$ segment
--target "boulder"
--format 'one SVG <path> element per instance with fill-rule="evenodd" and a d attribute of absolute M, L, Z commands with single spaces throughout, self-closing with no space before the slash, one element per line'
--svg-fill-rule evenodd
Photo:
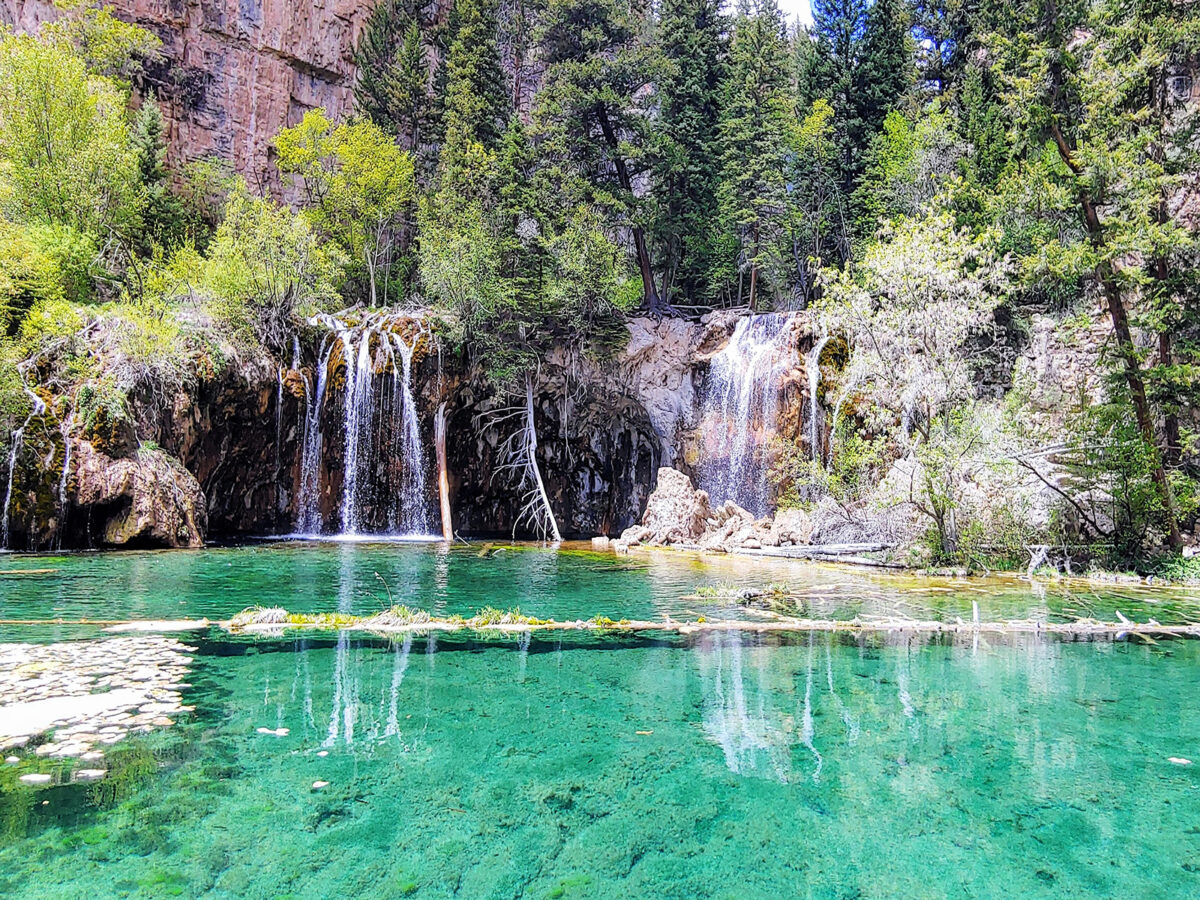
<path fill-rule="evenodd" d="M 771 530 L 772 538 L 775 542 L 773 546 L 787 544 L 806 545 L 811 543 L 814 528 L 809 516 L 801 509 L 786 509 L 777 511 Z"/>
<path fill-rule="evenodd" d="M 164 547 L 199 547 L 203 545 L 207 522 L 207 508 L 204 494 L 196 478 L 175 459 L 158 448 L 143 447 L 131 456 L 114 458 L 98 451 L 88 442 L 76 442 L 74 470 L 74 504 L 91 508 L 103 544 L 111 546 Z"/>
<path fill-rule="evenodd" d="M 658 470 L 657 486 L 650 496 L 642 520 L 642 526 L 650 531 L 650 542 L 655 544 L 694 543 L 704 534 L 711 514 L 708 493 L 696 490 L 688 476 L 672 468 L 663 467 Z"/>

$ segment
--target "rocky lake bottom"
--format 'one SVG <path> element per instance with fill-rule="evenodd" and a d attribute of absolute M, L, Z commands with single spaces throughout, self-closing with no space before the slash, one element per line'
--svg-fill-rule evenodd
<path fill-rule="evenodd" d="M 729 599 L 739 591 L 786 585 L 791 603 L 805 615 L 969 619 L 977 603 L 989 619 L 1192 621 L 1198 606 L 1187 590 L 881 575 L 799 563 L 703 557 L 665 551 L 618 557 L 575 549 L 444 547 L 438 545 L 277 543 L 192 552 L 9 556 L 0 563 L 0 708 L 16 709 L 64 695 L 102 698 L 121 690 L 143 691 L 138 705 L 96 715 L 128 718 L 40 733 L 10 747 L 0 768 L 0 895 L 7 897 L 585 897 L 1196 896 L 1200 884 L 1200 643 L 1184 640 L 1067 640 L 1032 634 L 979 638 L 886 631 L 869 634 L 405 634 L 388 638 L 345 632 L 238 637 L 214 627 L 170 635 L 114 636 L 83 620 L 222 618 L 251 605 L 364 614 L 399 602 L 445 616 L 492 606 L 544 617 L 762 618 L 773 614 Z M 80 741 L 79 734 L 96 736 L 80 754 L 37 751 Z"/>

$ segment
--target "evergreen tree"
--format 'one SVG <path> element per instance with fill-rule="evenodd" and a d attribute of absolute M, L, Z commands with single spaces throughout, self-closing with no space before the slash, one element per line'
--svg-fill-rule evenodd
<path fill-rule="evenodd" d="M 968 52 L 974 45 L 971 16 L 977 0 L 908 0 L 913 34 L 916 40 L 914 51 L 920 80 L 925 90 L 935 95 L 945 95 L 963 78 Z"/>
<path fill-rule="evenodd" d="M 1073 206 L 1081 228 L 1062 231 L 1035 251 L 1030 270 L 1049 269 L 1057 278 L 1089 278 L 1098 286 L 1111 320 L 1124 400 L 1134 414 L 1148 472 L 1163 507 L 1161 525 L 1174 549 L 1181 547 L 1180 511 L 1169 466 L 1180 453 L 1177 411 L 1183 396 L 1200 396 L 1190 349 L 1198 329 L 1194 268 L 1196 235 L 1170 215 L 1170 199 L 1200 166 L 1194 138 L 1200 119 L 1186 96 L 1172 95 L 1171 80 L 1190 65 L 1200 11 L 1164 0 L 1132 5 L 1116 0 L 1051 7 L 1030 1 L 988 10 L 995 25 L 995 71 L 1003 86 L 1015 151 L 1021 158 L 1019 192 L 1058 198 L 1059 207 Z M 1152 338 L 1157 352 L 1149 368 L 1137 334 L 1139 326 Z"/>
<path fill-rule="evenodd" d="M 654 61 L 643 35 L 643 24 L 636 11 L 616 0 L 548 0 L 538 34 L 545 70 L 544 84 L 538 99 L 536 113 L 543 157 L 549 164 L 546 176 L 557 182 L 556 190 L 562 210 L 573 216 L 580 202 L 601 207 L 612 224 L 628 228 L 642 282 L 644 304 L 656 314 L 664 308 L 656 283 L 645 228 L 648 217 L 644 201 L 633 189 L 646 170 L 645 159 L 649 121 L 644 105 L 650 101 L 649 85 L 655 81 Z"/>
<path fill-rule="evenodd" d="M 783 287 L 780 243 L 786 224 L 788 205 L 785 173 L 795 129 L 795 108 L 789 76 L 789 53 L 782 16 L 774 0 L 761 0 L 753 12 L 744 11 L 735 22 L 720 135 L 722 148 L 722 181 L 720 189 L 722 211 L 737 238 L 739 250 L 739 301 L 744 297 L 751 309 L 756 309 L 764 286 L 777 292 Z M 744 286 L 742 275 L 748 270 L 749 284 Z"/>
<path fill-rule="evenodd" d="M 138 174 L 144 193 L 142 251 L 148 251 L 151 243 L 168 244 L 179 238 L 185 219 L 183 204 L 172 192 L 166 162 L 167 146 L 164 119 L 153 93 L 147 95 L 134 119 L 131 140 L 137 159 Z"/>
<path fill-rule="evenodd" d="M 966 68 L 960 96 L 962 132 L 970 147 L 970 152 L 965 161 L 966 174 L 969 182 L 986 189 L 995 185 L 1008 158 L 1008 145 L 1002 107 L 996 98 L 989 71 L 975 64 Z"/>
<path fill-rule="evenodd" d="M 431 75 L 422 38 L 421 23 L 410 0 L 380 0 L 367 20 L 355 52 L 358 73 L 354 88 L 357 109 L 386 131 L 400 139 L 402 146 L 415 153 L 421 146 L 433 112 L 433 103 L 430 93 Z"/>
<path fill-rule="evenodd" d="M 445 136 L 440 164 L 444 172 L 447 165 L 454 165 L 453 154 L 462 154 L 467 144 L 475 144 L 490 151 L 498 145 L 508 117 L 508 102 L 496 39 L 497 28 L 495 0 L 459 0 L 457 6 L 457 27 L 444 68 L 447 76 L 443 122 Z"/>
<path fill-rule="evenodd" d="M 720 167 L 719 124 L 724 65 L 725 22 L 718 0 L 664 0 L 658 25 L 659 49 L 666 64 L 658 85 L 659 113 L 654 139 L 655 213 L 654 234 L 663 270 L 663 297 L 669 304 L 676 291 L 693 303 L 711 297 L 708 276 L 714 265 L 714 225 L 718 214 L 717 189 Z"/>
<path fill-rule="evenodd" d="M 856 99 L 857 73 L 866 26 L 868 9 L 866 0 L 813 0 L 812 6 L 814 22 L 811 34 L 811 50 L 800 55 L 805 68 L 798 73 L 798 98 L 802 108 L 811 108 L 816 101 L 825 99 L 834 111 L 831 123 L 839 170 L 839 186 L 843 195 L 849 196 L 854 190 L 859 155 L 865 147 Z"/>
<path fill-rule="evenodd" d="M 913 82 L 914 66 L 909 14 L 902 0 L 874 0 L 868 11 L 859 62 L 854 74 L 857 116 L 862 128 L 862 140 L 867 141 L 878 131 L 888 113 L 896 107 Z"/>

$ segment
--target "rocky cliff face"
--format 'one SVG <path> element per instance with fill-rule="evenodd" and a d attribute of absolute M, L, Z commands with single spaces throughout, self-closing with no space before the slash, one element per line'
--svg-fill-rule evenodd
<path fill-rule="evenodd" d="M 296 529 L 308 391 L 316 381 L 319 345 L 328 348 L 332 339 L 309 334 L 299 370 L 287 370 L 265 355 L 232 354 L 219 371 L 198 373 L 193 383 L 165 397 L 158 390 L 130 395 L 130 416 L 117 422 L 97 421 L 85 428 L 71 418 L 66 398 L 46 395 L 46 410 L 28 423 L 14 468 L 8 540 L 10 548 L 110 546 L 196 546 L 206 539 L 286 533 Z M 712 355 L 728 342 L 735 320 L 718 314 L 703 324 L 676 320 L 631 319 L 629 345 L 615 358 L 598 362 L 562 346 L 544 358 L 533 383 L 538 463 L 560 528 L 566 536 L 616 535 L 640 520 L 662 464 L 681 465 L 700 439 L 699 400 Z M 433 439 L 435 409 L 445 406 L 449 486 L 456 530 L 466 534 L 529 534 L 521 515 L 524 492 L 514 480 L 504 443 L 518 424 L 504 413 L 519 399 L 492 384 L 466 360 L 434 352 L 432 344 L 414 356 L 411 384 L 425 456 L 425 503 L 432 531 L 439 531 Z M 344 482 L 347 370 L 341 353 L 325 353 L 327 387 L 316 412 L 322 443 L 315 474 L 317 521 L 324 531 L 337 532 Z M 359 480 L 380 484 L 399 453 L 394 432 L 385 433 L 379 450 L 357 471 Z M 387 488 L 364 491 L 359 519 L 363 532 L 388 530 Z M 807 394 L 785 391 L 781 419 L 798 428 Z M 382 368 L 374 375 L 376 397 L 395 396 Z M 794 329 L 797 341 L 808 334 L 806 326 Z"/>
<path fill-rule="evenodd" d="M 163 42 L 163 60 L 148 67 L 138 86 L 156 91 L 168 122 L 171 151 L 182 161 L 214 156 L 228 161 L 253 184 L 272 184 L 276 176 L 270 163 L 270 140 L 280 129 L 297 123 L 305 111 L 322 106 L 334 117 L 350 111 L 354 73 L 353 47 L 372 4 L 353 0 L 315 0 L 299 4 L 284 0 L 110 0 L 116 15 L 154 32 Z M 0 21 L 22 31 L 33 31 L 57 14 L 52 0 L 0 0 Z"/>

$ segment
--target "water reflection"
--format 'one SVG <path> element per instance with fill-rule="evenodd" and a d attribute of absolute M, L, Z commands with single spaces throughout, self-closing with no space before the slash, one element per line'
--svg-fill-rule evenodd
<path fill-rule="evenodd" d="M 703 735 L 720 750 L 727 770 L 737 775 L 791 783 L 804 780 L 819 786 L 828 777 L 847 779 L 846 760 L 857 758 L 865 732 L 874 748 L 885 747 L 884 767 L 909 779 L 924 766 L 940 766 L 949 746 L 986 740 L 1009 744 L 1034 774 L 1045 770 L 1049 756 L 1073 760 L 1080 752 L 1071 733 L 1057 735 L 1054 748 L 1044 746 L 1044 715 L 1096 692 L 1098 683 L 1086 680 L 1078 659 L 1064 665 L 1062 655 L 1071 652 L 1104 656 L 1156 652 L 1102 641 L 1072 652 L 1071 643 L 1025 635 L 978 649 L 971 634 L 938 637 L 898 633 L 857 638 L 824 634 L 780 638 L 753 634 L 715 633 L 704 635 L 694 647 L 695 671 L 700 683 Z M 1119 697 L 1119 686 L 1106 681 L 1105 691 Z"/>

